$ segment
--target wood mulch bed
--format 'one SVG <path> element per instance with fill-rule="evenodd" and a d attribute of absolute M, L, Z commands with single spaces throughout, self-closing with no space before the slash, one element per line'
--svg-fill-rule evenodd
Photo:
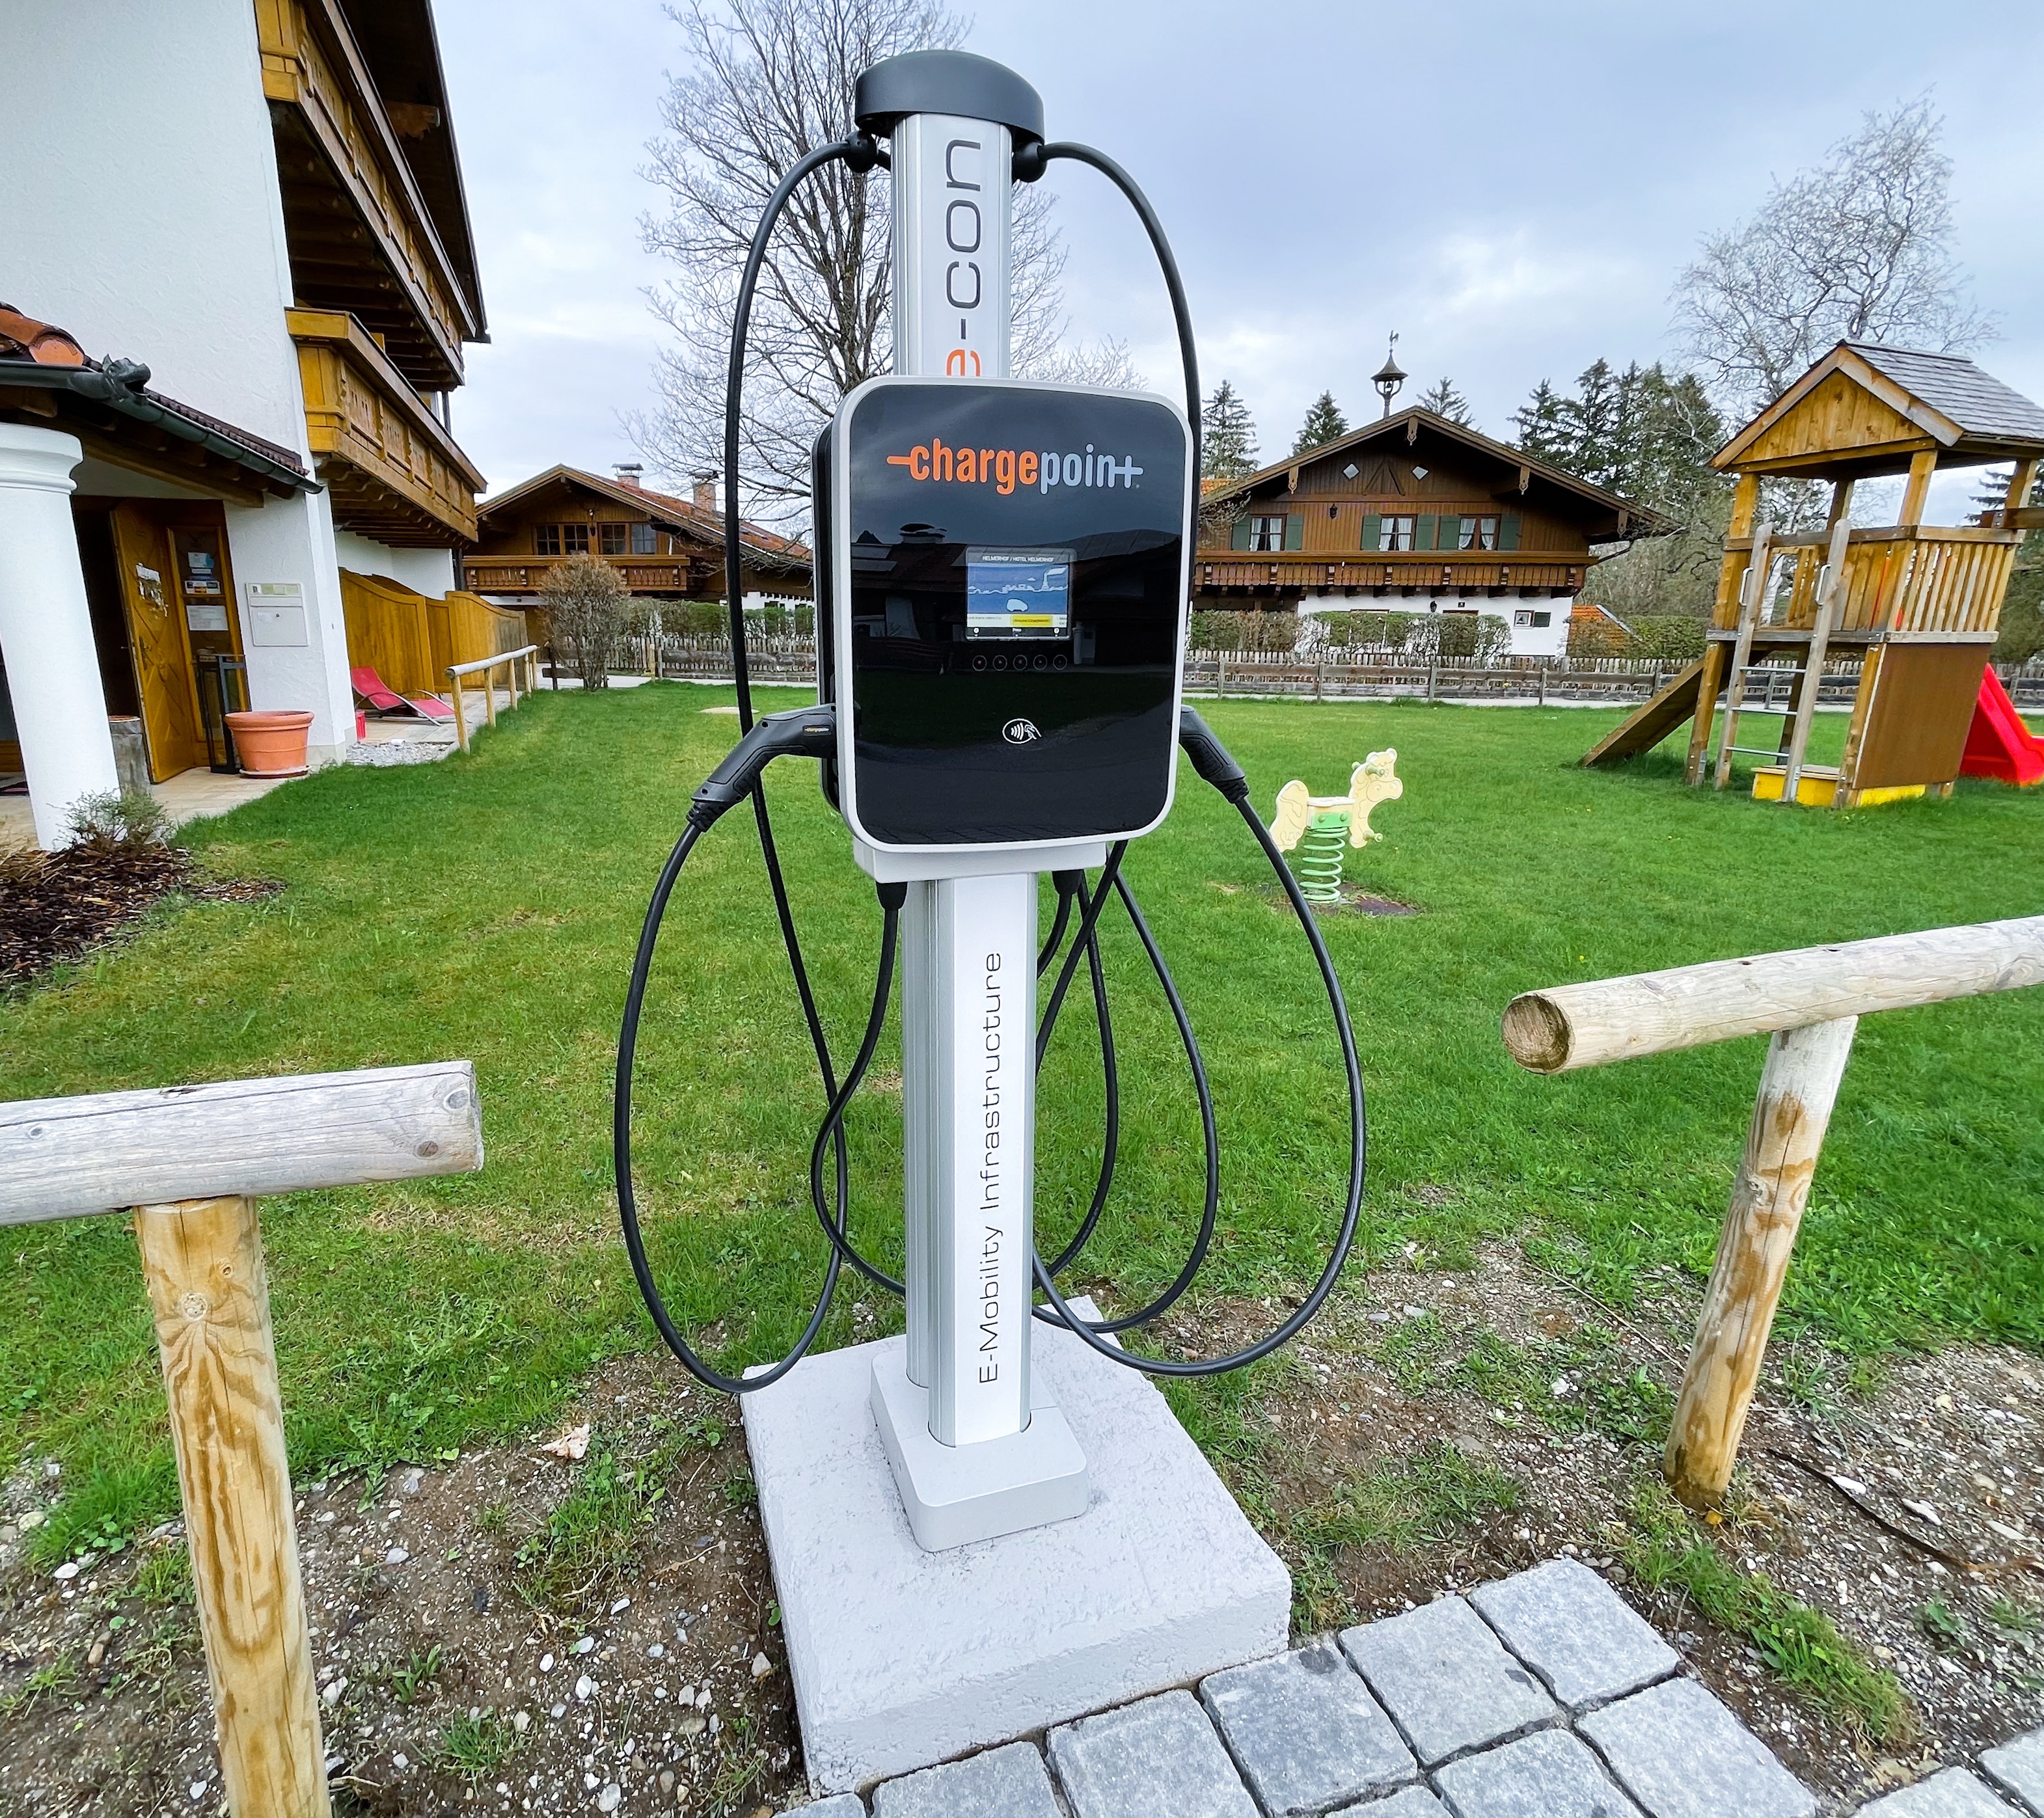
<path fill-rule="evenodd" d="M 25 851 L 0 853 L 0 990 L 27 984 L 56 967 L 76 961 L 133 930 L 152 907 L 172 894 L 213 901 L 246 901 L 271 894 L 282 886 L 273 880 L 212 878 L 182 848 L 158 844 L 82 841 L 52 853 Z"/>

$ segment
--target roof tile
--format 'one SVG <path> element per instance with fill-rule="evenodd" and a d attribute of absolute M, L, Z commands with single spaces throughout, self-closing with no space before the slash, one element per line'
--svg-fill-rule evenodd
<path fill-rule="evenodd" d="M 2044 440 L 2044 409 L 1965 357 L 1862 342 L 1844 344 L 1869 363 L 1918 398 L 1958 423 L 1965 436 L 1989 438 L 2008 437 Z"/>
<path fill-rule="evenodd" d="M 30 359 L 42 364 L 80 367 L 89 363 L 79 344 L 64 330 L 25 316 L 10 305 L 0 304 L 0 357 Z"/>

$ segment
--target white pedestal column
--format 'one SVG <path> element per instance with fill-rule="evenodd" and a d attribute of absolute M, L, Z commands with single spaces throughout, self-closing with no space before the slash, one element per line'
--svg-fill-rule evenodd
<path fill-rule="evenodd" d="M 75 487 L 71 474 L 83 457 L 80 443 L 72 435 L 0 422 L 0 642 L 39 844 L 49 850 L 69 842 L 69 812 L 83 795 L 118 790 L 119 783 L 69 498 Z"/>

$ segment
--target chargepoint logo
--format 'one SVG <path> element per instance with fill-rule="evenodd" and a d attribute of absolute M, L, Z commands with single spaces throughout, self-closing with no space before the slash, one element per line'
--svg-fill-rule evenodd
<path fill-rule="evenodd" d="M 1001 729 L 1002 738 L 1012 744 L 1023 746 L 1038 740 L 1041 736 L 1039 729 L 1032 721 L 1025 717 L 1017 717 L 1007 721 Z"/>
<path fill-rule="evenodd" d="M 1146 470 L 1129 455 L 1097 452 L 1090 442 L 1080 452 L 954 448 L 933 436 L 929 443 L 886 457 L 887 463 L 907 469 L 910 479 L 916 482 L 990 486 L 1002 496 L 1012 494 L 1019 486 L 1046 494 L 1058 487 L 1135 489 Z"/>

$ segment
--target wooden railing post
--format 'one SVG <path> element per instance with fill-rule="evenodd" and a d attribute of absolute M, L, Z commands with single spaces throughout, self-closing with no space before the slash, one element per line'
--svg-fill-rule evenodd
<path fill-rule="evenodd" d="M 1522 994 L 1506 1008 L 1500 1033 L 1515 1061 L 1535 1073 L 1560 1073 L 1768 1032 L 1769 1055 L 1667 1443 L 1665 1470 L 1677 1495 L 1690 1506 L 1707 1508 L 1722 1500 L 1727 1487 L 1812 1178 L 1860 1017 L 1967 997 L 2044 986 L 2044 915 L 1694 965 Z"/>
<path fill-rule="evenodd" d="M 282 1409 L 256 1201 L 236 1195 L 138 1208 L 134 1216 L 168 1399 L 198 1612 L 209 1672 L 227 1801 L 235 1818 L 327 1818 L 330 1807 L 282 1427 Z"/>
<path fill-rule="evenodd" d="M 465 752 L 469 749 L 469 737 L 466 719 L 464 678 L 458 671 L 450 670 L 449 675 L 453 685 L 455 697 L 455 716 L 459 748 Z"/>
<path fill-rule="evenodd" d="M 1772 1037 L 1748 1136 L 1671 1427 L 1666 1457 L 1666 1474 L 1676 1497 L 1692 1509 L 1719 1505 L 1727 1492 L 1818 1159 L 1856 1030 L 1858 1018 L 1846 1017 L 1775 1033 Z"/>
<path fill-rule="evenodd" d="M 494 670 L 495 665 L 493 662 L 483 669 L 482 678 L 487 725 L 493 728 L 496 725 L 498 715 L 495 699 Z"/>

